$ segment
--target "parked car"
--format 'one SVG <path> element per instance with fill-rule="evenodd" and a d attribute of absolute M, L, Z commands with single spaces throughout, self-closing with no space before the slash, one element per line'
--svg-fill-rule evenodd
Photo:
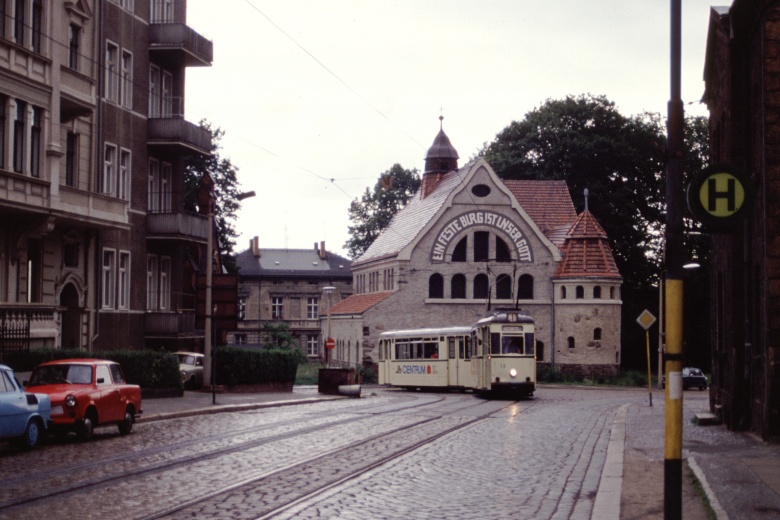
<path fill-rule="evenodd" d="M 45 394 L 35 394 L 25 392 L 16 379 L 12 369 L 5 365 L 0 365 L 0 439 L 11 439 L 16 440 L 26 448 L 31 449 L 37 446 L 45 437 L 51 414 L 51 404 L 49 396 Z"/>
<path fill-rule="evenodd" d="M 700 369 L 693 367 L 686 367 L 682 369 L 682 376 L 683 390 L 687 390 L 690 388 L 697 388 L 700 390 L 707 390 L 708 382 L 707 378 Z M 665 389 L 666 378 L 665 373 L 662 377 L 662 385 Z"/>
<path fill-rule="evenodd" d="M 34 368 L 26 387 L 40 393 L 48 394 L 51 400 L 51 411 L 52 429 L 56 431 L 75 431 L 80 439 L 87 440 L 91 438 L 95 427 L 111 424 L 117 425 L 121 434 L 130 434 L 136 417 L 142 413 L 141 391 L 139 386 L 126 383 L 120 366 L 116 362 L 93 359 L 67 359 L 43 363 Z"/>
<path fill-rule="evenodd" d="M 195 389 L 200 388 L 203 384 L 203 371 L 204 355 L 199 353 L 187 352 L 177 352 L 173 353 L 178 357 L 181 377 L 184 388 L 189 389 Z"/>
<path fill-rule="evenodd" d="M 685 390 L 691 388 L 697 388 L 700 390 L 707 390 L 708 382 L 707 378 L 699 368 L 691 367 L 686 367 L 682 369 L 683 389 Z"/>

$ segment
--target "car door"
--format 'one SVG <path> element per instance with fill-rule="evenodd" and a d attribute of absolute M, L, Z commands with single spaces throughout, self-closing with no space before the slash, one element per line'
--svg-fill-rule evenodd
<path fill-rule="evenodd" d="M 10 373 L 6 370 L 0 370 L 0 437 L 8 437 L 22 435 L 26 427 L 27 401 L 25 394 L 18 388 Z"/>
<path fill-rule="evenodd" d="M 119 386 L 114 384 L 108 364 L 100 364 L 96 366 L 96 382 L 100 395 L 100 402 L 98 406 L 98 413 L 101 423 L 120 421 L 124 417 L 124 411 L 122 405 Z"/>

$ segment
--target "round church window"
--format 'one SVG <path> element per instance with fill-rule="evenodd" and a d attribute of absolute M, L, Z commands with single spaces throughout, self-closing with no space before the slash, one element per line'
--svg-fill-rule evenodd
<path fill-rule="evenodd" d="M 479 184 L 472 187 L 472 193 L 477 197 L 485 197 L 489 195 L 491 191 L 490 187 L 483 184 Z"/>

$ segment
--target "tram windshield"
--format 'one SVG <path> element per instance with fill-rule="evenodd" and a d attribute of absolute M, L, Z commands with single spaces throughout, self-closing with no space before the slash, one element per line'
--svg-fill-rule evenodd
<path fill-rule="evenodd" d="M 504 335 L 502 338 L 502 347 L 501 354 L 519 354 L 534 355 L 534 347 L 533 334 L 528 333 L 523 336 L 521 335 L 514 336 L 510 335 Z"/>

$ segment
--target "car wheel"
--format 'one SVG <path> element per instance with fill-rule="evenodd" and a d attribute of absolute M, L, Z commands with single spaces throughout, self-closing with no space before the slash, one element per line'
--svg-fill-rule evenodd
<path fill-rule="evenodd" d="M 134 416 L 131 409 L 129 407 L 125 413 L 124 420 L 119 423 L 118 422 L 118 426 L 120 434 L 125 435 L 130 434 L 132 430 L 134 422 Z"/>
<path fill-rule="evenodd" d="M 27 449 L 34 449 L 42 440 L 43 433 L 39 421 L 34 418 L 31 418 L 28 423 L 24 434 L 20 439 L 23 447 Z"/>
<path fill-rule="evenodd" d="M 79 425 L 77 429 L 77 434 L 78 438 L 82 441 L 87 441 L 92 438 L 95 424 L 95 420 L 93 412 L 88 412 L 82 420 Z"/>

